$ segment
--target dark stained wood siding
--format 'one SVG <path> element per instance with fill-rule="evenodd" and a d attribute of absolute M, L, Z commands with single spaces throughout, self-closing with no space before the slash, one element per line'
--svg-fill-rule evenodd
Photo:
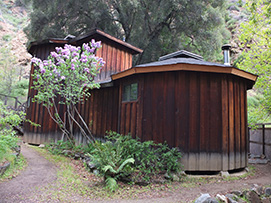
<path fill-rule="evenodd" d="M 83 115 L 87 123 L 95 136 L 103 136 L 107 130 L 113 130 L 117 131 L 118 123 L 118 110 L 119 98 L 118 87 L 109 87 L 107 88 L 102 88 L 98 90 L 93 90 L 92 95 L 88 100 L 78 105 L 78 109 Z M 30 105 L 27 110 L 26 117 L 33 122 L 41 125 L 41 127 L 36 127 L 32 126 L 28 123 L 25 123 L 25 132 L 24 141 L 31 143 L 38 144 L 61 138 L 61 132 L 57 125 L 50 117 L 46 109 L 41 104 L 33 103 L 32 100 L 37 92 L 30 87 L 33 83 L 33 78 L 30 76 L 30 82 L 28 97 L 31 101 L 29 103 Z M 127 49 L 119 46 L 115 43 L 114 44 L 107 40 L 102 41 L 102 48 L 97 52 L 97 56 L 102 57 L 106 62 L 105 67 L 101 70 L 100 74 L 96 76 L 96 82 L 106 82 L 111 80 L 111 74 L 125 70 L 131 67 L 132 63 L 132 53 Z M 55 47 L 64 46 L 63 44 L 55 44 L 45 44 L 37 46 L 33 46 L 31 50 L 34 56 L 42 59 L 42 60 L 47 58 L 50 52 L 55 50 Z M 66 107 L 64 105 L 58 104 L 58 108 L 60 111 L 60 115 L 63 120 L 67 120 L 65 118 Z M 75 46 L 81 46 L 82 44 L 87 42 L 92 39 L 86 39 L 76 43 Z M 33 65 L 31 69 L 31 75 L 34 71 Z M 96 41 L 103 40 L 97 37 Z M 79 130 L 75 127 L 75 133 Z M 59 101 L 60 97 L 55 99 Z M 92 123 L 92 125 L 88 124 Z"/>
<path fill-rule="evenodd" d="M 231 75 L 183 71 L 177 72 L 149 73 L 127 78 L 125 81 L 131 81 L 142 80 L 139 85 L 144 86 L 140 93 L 140 99 L 136 102 L 125 102 L 121 104 L 120 129 L 120 133 L 125 134 L 130 133 L 139 137 L 142 141 L 153 140 L 158 143 L 166 141 L 171 147 L 179 147 L 185 155 L 184 160 L 186 170 L 228 170 L 246 167 L 247 163 L 246 104 L 246 95 L 247 85 L 246 81 L 238 77 Z M 136 132 L 130 126 L 137 126 Z M 141 109 L 142 113 L 138 113 Z"/>

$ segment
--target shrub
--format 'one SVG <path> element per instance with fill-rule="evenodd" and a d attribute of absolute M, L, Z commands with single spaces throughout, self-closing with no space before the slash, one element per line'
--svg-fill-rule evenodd
<path fill-rule="evenodd" d="M 12 157 L 11 153 L 14 148 L 16 147 L 19 140 L 16 136 L 16 132 L 13 129 L 13 127 L 18 126 L 23 120 L 23 113 L 19 113 L 12 110 L 7 110 L 5 106 L 4 106 L 2 102 L 0 102 L 0 162 L 1 162 L 6 159 L 8 159 Z"/>
<path fill-rule="evenodd" d="M 132 164 L 134 163 L 134 159 L 129 156 L 130 155 L 127 156 L 126 150 L 122 144 L 122 140 L 120 139 L 114 142 L 110 141 L 102 142 L 100 140 L 96 140 L 92 145 L 93 145 L 94 149 L 92 152 L 88 154 L 100 173 L 104 178 L 105 179 L 106 187 L 111 191 L 115 191 L 117 188 L 117 180 L 125 176 L 129 175 L 132 171 L 131 163 Z"/>
<path fill-rule="evenodd" d="M 129 175 L 134 172 L 134 177 L 132 180 L 133 182 L 137 182 L 141 181 L 150 182 L 151 178 L 161 173 L 168 173 L 169 175 L 173 172 L 178 172 L 181 168 L 180 159 L 182 154 L 175 148 L 170 148 L 166 143 L 162 144 L 156 144 L 152 141 L 141 142 L 138 138 L 134 139 L 129 135 L 124 136 L 114 132 L 110 132 L 106 137 L 107 141 L 103 143 L 100 141 L 95 141 L 93 144 L 94 150 L 89 155 L 96 166 L 101 175 L 103 175 L 106 181 L 106 186 L 110 188 L 109 185 L 115 186 L 117 183 L 116 181 L 120 179 Z M 112 177 L 115 180 L 111 180 Z"/>

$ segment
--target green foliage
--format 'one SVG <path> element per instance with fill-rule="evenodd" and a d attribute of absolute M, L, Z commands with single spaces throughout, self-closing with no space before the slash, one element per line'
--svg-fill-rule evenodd
<path fill-rule="evenodd" d="M 22 122 L 23 118 L 23 114 L 22 113 L 18 113 L 12 110 L 6 110 L 5 106 L 0 102 L 0 162 L 4 160 L 5 159 L 9 159 L 13 157 L 13 155 L 11 155 L 12 150 L 16 147 L 19 140 L 16 136 L 16 133 L 13 129 L 13 127 L 18 125 Z"/>
<path fill-rule="evenodd" d="M 203 55 L 206 59 L 215 60 L 220 53 L 221 45 L 229 39 L 229 33 L 225 27 L 225 19 L 227 4 L 227 0 L 207 0 L 203 1 L 199 0 L 163 0 L 159 1 L 147 0 L 110 0 L 106 1 L 94 0 L 80 0 L 76 1 L 68 0 L 49 0 L 45 1 L 41 0 L 32 1 L 33 11 L 30 16 L 31 20 L 29 25 L 25 30 L 30 41 L 53 37 L 64 37 L 70 34 L 77 35 L 88 32 L 92 27 L 97 27 L 112 35 L 124 40 L 144 50 L 142 54 L 135 60 L 137 64 L 156 60 L 161 56 L 180 49 L 184 49 L 198 53 Z"/>
<path fill-rule="evenodd" d="M 89 45 L 84 43 L 82 47 L 77 47 L 67 44 L 63 47 L 56 47 L 56 51 L 51 52 L 47 59 L 42 61 L 43 60 L 33 57 L 32 62 L 36 67 L 33 75 L 34 79 L 32 88 L 38 91 L 34 98 L 34 101 L 41 103 L 46 107 L 51 118 L 57 123 L 61 130 L 67 138 L 72 141 L 74 140 L 73 133 L 74 133 L 73 126 L 76 125 L 78 126 L 82 135 L 89 139 L 89 136 L 94 139 L 87 125 L 77 109 L 76 105 L 80 102 L 83 102 L 85 98 L 90 97 L 89 89 L 99 88 L 99 84 L 94 81 L 94 77 L 98 73 L 105 63 L 102 58 L 96 57 L 94 53 L 101 47 L 101 42 L 96 43 L 93 39 Z M 65 115 L 59 115 L 59 109 L 57 105 L 66 105 Z M 56 100 L 57 96 L 62 99 L 58 102 Z M 64 123 L 67 119 L 68 124 Z"/>
<path fill-rule="evenodd" d="M 83 144 L 76 145 L 72 142 L 68 140 L 69 141 L 58 140 L 57 142 L 53 142 L 49 143 L 46 144 L 45 147 L 48 151 L 54 155 L 64 155 L 70 157 L 74 157 L 75 154 L 85 154 L 90 152 L 93 150 L 93 146 L 92 144 L 88 145 L 81 145 Z"/>
<path fill-rule="evenodd" d="M 135 182 L 139 182 L 143 181 L 150 182 L 152 178 L 162 172 L 163 173 L 168 172 L 168 174 L 180 171 L 181 167 L 180 161 L 181 155 L 179 151 L 175 148 L 170 149 L 167 144 L 156 144 L 152 141 L 141 142 L 137 139 L 133 139 L 130 135 L 124 136 L 114 132 L 109 132 L 109 136 L 106 136 L 107 142 L 95 141 L 93 144 L 94 150 L 88 154 L 102 176 L 104 176 L 106 181 L 106 185 L 110 190 L 114 190 L 116 183 L 112 180 L 107 180 L 107 178 L 112 178 L 116 180 L 121 180 L 121 178 L 134 174 L 132 181 Z"/>
<path fill-rule="evenodd" d="M 242 47 L 245 51 L 243 52 L 237 65 L 240 68 L 258 75 L 259 76 L 256 83 L 254 87 L 257 92 L 263 96 L 258 103 L 259 103 L 259 106 L 255 107 L 254 112 L 252 115 L 251 122 L 261 122 L 262 119 L 257 115 L 257 110 L 259 115 L 260 114 L 264 113 L 264 117 L 269 116 L 270 118 L 271 106 L 271 84 L 270 80 L 271 70 L 271 43 L 270 39 L 271 27 L 271 5 L 270 1 L 266 0 L 256 0 L 258 1 L 251 0 L 247 0 L 245 7 L 250 14 L 250 19 L 242 24 L 241 25 L 241 34 L 239 39 L 242 43 Z"/>

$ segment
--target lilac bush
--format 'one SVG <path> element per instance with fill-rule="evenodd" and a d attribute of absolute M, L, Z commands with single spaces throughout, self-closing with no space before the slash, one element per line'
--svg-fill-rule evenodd
<path fill-rule="evenodd" d="M 88 44 L 83 44 L 82 48 L 66 44 L 64 47 L 56 47 L 55 51 L 51 52 L 48 58 L 42 61 L 41 59 L 35 57 L 31 60 L 35 67 L 33 77 L 34 79 L 32 88 L 38 91 L 34 98 L 34 101 L 41 103 L 46 107 L 52 119 L 57 123 L 64 134 L 71 140 L 73 140 L 74 123 L 77 124 L 82 134 L 88 137 L 93 138 L 89 129 L 75 106 L 86 97 L 90 97 L 89 89 L 99 88 L 99 84 L 94 81 L 94 77 L 98 74 L 105 63 L 102 58 L 97 57 L 95 54 L 97 49 L 101 48 L 101 42 L 96 42 L 93 40 Z M 59 95 L 61 98 L 61 104 L 66 105 L 65 117 L 59 115 L 56 99 Z"/>

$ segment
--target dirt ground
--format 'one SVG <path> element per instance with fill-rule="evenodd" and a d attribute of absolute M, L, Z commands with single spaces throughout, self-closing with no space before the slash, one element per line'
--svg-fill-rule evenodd
<path fill-rule="evenodd" d="M 56 166 L 41 156 L 34 150 L 23 144 L 21 152 L 28 162 L 28 167 L 18 176 L 7 182 L 0 183 L 0 203 L 14 203 L 18 202 L 23 203 L 39 202 L 38 198 L 35 200 L 27 198 L 33 195 L 35 190 L 54 182 L 57 181 L 57 171 Z M 171 192 L 162 198 L 157 198 L 153 197 L 145 199 L 129 200 L 117 200 L 97 201 L 81 198 L 68 201 L 70 202 L 90 202 L 129 203 L 152 203 L 156 202 L 160 203 L 181 202 L 191 202 L 201 195 L 201 193 L 209 193 L 212 197 L 219 193 L 220 194 L 224 194 L 233 190 L 251 189 L 255 184 L 262 186 L 271 185 L 271 163 L 263 165 L 255 165 L 255 175 L 241 180 L 235 180 L 211 183 L 203 183 L 193 188 L 187 187 L 178 188 L 178 189 Z"/>

